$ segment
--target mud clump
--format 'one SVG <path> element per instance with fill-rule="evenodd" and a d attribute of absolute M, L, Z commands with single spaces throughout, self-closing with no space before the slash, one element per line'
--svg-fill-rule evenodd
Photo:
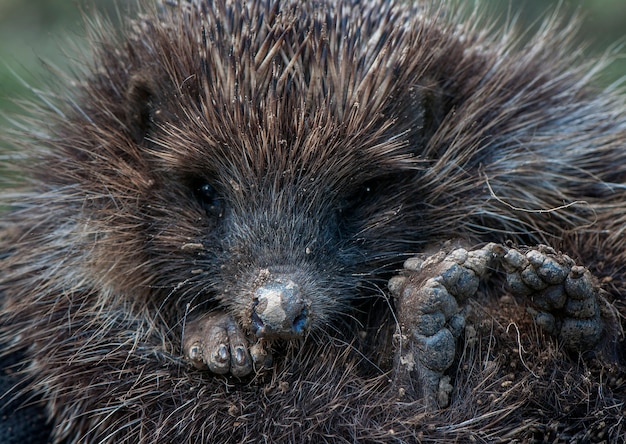
<path fill-rule="evenodd" d="M 622 442 L 626 384 L 623 334 L 626 255 L 626 106 L 621 91 L 597 89 L 589 80 L 595 65 L 583 61 L 569 43 L 574 31 L 552 19 L 524 46 L 513 31 L 482 33 L 479 15 L 463 14 L 446 2 L 409 4 L 380 1 L 261 2 L 191 0 L 150 5 L 116 33 L 98 21 L 90 30 L 93 60 L 77 68 L 66 89 L 43 97 L 38 114 L 6 147 L 29 183 L 3 193 L 0 228 L 1 362 L 0 430 L 7 442 L 36 442 L 43 433 L 52 442 L 349 442 Z M 33 428 L 24 418 L 47 418 Z"/>

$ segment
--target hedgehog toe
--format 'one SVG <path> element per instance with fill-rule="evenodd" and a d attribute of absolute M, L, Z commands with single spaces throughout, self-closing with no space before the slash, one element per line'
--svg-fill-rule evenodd
<path fill-rule="evenodd" d="M 604 331 L 601 310 L 601 290 L 591 274 L 586 268 L 575 265 L 574 261 L 566 255 L 558 253 L 550 247 L 540 245 L 522 252 L 511 247 L 502 257 L 502 264 L 507 274 L 507 281 L 513 294 L 526 297 L 530 302 L 529 311 L 536 323 L 548 333 L 557 336 L 569 349 L 584 350 L 595 348 Z"/>
<path fill-rule="evenodd" d="M 216 374 L 230 374 L 237 377 L 242 377 L 251 373 L 253 368 L 252 361 L 249 350 L 249 342 L 233 318 L 223 313 L 212 313 L 187 323 L 185 327 L 184 353 L 188 360 L 196 367 L 200 369 L 207 369 Z"/>
<path fill-rule="evenodd" d="M 463 303 L 477 292 L 480 279 L 488 272 L 495 257 L 492 243 L 485 248 L 472 251 L 459 248 L 449 253 L 440 252 L 423 260 L 410 259 L 405 265 L 405 273 L 391 279 L 389 288 L 396 298 L 400 328 L 398 349 L 400 353 L 398 361 L 400 365 L 400 372 L 419 382 L 421 394 L 426 405 L 444 407 L 449 401 L 449 383 L 443 384 L 446 388 L 445 396 L 441 396 L 441 388 L 445 373 L 453 363 L 456 351 L 456 341 L 464 328 L 468 309 Z"/>

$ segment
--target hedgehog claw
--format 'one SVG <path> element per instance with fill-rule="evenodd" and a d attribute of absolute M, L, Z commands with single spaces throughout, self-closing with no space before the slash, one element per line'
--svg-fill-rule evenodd
<path fill-rule="evenodd" d="M 416 373 L 424 403 L 429 407 L 445 407 L 449 401 L 450 385 L 444 374 L 454 361 L 457 340 L 464 327 L 468 309 L 463 303 L 476 293 L 480 281 L 497 265 L 501 265 L 507 275 L 507 282 L 513 295 L 528 297 L 534 307 L 527 308 L 536 323 L 548 333 L 559 337 L 566 347 L 577 350 L 590 349 L 597 345 L 604 331 L 602 316 L 602 291 L 586 268 L 576 265 L 572 259 L 545 245 L 523 250 L 492 243 L 471 252 L 459 247 L 449 253 L 441 251 L 429 257 L 410 258 L 405 264 L 403 273 L 389 280 L 389 288 L 396 301 L 400 333 L 397 335 L 399 382 L 413 381 L 410 375 Z"/>
<path fill-rule="evenodd" d="M 250 354 L 249 347 L 249 342 L 235 321 L 230 316 L 220 313 L 212 313 L 188 322 L 185 326 L 185 338 L 183 347 L 186 358 L 196 367 L 200 369 L 208 369 L 215 374 L 230 374 L 236 377 L 242 377 L 251 373 L 253 369 L 253 359 Z"/>
<path fill-rule="evenodd" d="M 445 377 L 444 373 L 453 363 L 456 350 L 456 340 L 464 329 L 468 308 L 462 304 L 477 291 L 480 279 L 488 272 L 496 255 L 493 250 L 496 244 L 489 244 L 486 248 L 470 251 L 460 248 L 454 250 L 448 254 L 441 252 L 423 260 L 410 259 L 406 265 L 404 274 L 391 279 L 389 287 L 397 302 L 400 329 L 399 360 L 401 372 L 416 372 L 425 404 L 430 407 L 443 407 L 449 403 L 450 384 L 441 384 Z"/>
<path fill-rule="evenodd" d="M 594 281 L 592 275 L 586 268 L 576 265 L 572 259 L 544 245 L 540 245 L 523 253 L 515 249 L 509 249 L 501 259 L 503 267 L 507 273 L 507 281 L 513 294 L 529 297 L 534 306 L 528 310 L 535 320 L 547 333 L 557 336 L 568 348 L 578 350 L 591 349 L 597 344 L 603 334 L 603 323 L 601 317 L 600 299 L 602 290 Z"/>

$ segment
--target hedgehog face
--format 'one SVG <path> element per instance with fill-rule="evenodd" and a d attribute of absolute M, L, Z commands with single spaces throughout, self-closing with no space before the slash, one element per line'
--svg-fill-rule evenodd
<path fill-rule="evenodd" d="M 408 241 L 407 236 L 396 232 L 407 205 L 397 193 L 396 183 L 413 174 L 400 167 L 394 172 L 360 147 L 354 147 L 340 137 L 320 143 L 312 137 L 308 145 L 297 145 L 297 141 L 264 146 L 236 136 L 218 147 L 203 140 L 214 131 L 192 131 L 165 122 L 150 135 L 153 146 L 147 151 L 154 175 L 142 218 L 147 221 L 148 253 L 154 266 L 161 267 L 155 288 L 177 289 L 165 297 L 196 312 L 219 308 L 232 314 L 246 331 L 260 338 L 299 338 L 310 331 L 333 327 L 333 322 L 350 309 L 351 301 L 362 295 L 382 296 L 375 288 L 402 259 L 399 246 L 391 241 L 392 249 L 380 250 L 380 243 L 390 238 L 398 243 Z M 358 170 L 350 174 L 347 166 L 353 163 Z"/>
<path fill-rule="evenodd" d="M 250 334 L 263 337 L 299 337 L 312 330 L 330 326 L 360 295 L 379 297 L 390 270 L 397 267 L 422 239 L 421 220 L 414 213 L 419 201 L 402 190 L 414 187 L 421 167 L 419 151 L 428 120 L 419 78 L 406 82 L 419 68 L 409 53 L 391 51 L 407 28 L 379 34 L 380 20 L 364 23 L 363 33 L 348 33 L 350 40 L 327 41 L 323 29 L 332 28 L 342 19 L 321 14 L 303 18 L 290 9 L 279 16 L 266 15 L 262 27 L 241 10 L 191 11 L 178 10 L 167 18 L 170 27 L 154 27 L 145 22 L 137 39 L 143 46 L 133 49 L 135 35 L 130 34 L 127 55 L 114 45 L 101 51 L 107 70 L 118 75 L 92 79 L 89 91 L 101 89 L 104 96 L 120 95 L 119 100 L 111 100 L 101 118 L 115 117 L 112 122 L 98 122 L 101 128 L 124 125 L 114 147 L 97 147 L 115 165 L 114 174 L 126 170 L 134 176 L 130 186 L 115 198 L 132 202 L 127 214 L 96 218 L 105 226 L 99 232 L 114 232 L 120 244 L 142 244 L 138 249 L 125 248 L 126 260 L 119 260 L 120 252 L 105 252 L 99 256 L 125 263 L 143 277 L 137 278 L 151 299 L 176 311 L 204 312 L 220 308 L 229 311 Z M 375 52 L 385 47 L 394 55 L 384 69 L 376 63 Z M 225 33 L 222 18 L 241 14 L 236 28 Z M 88 178 L 90 189 L 116 180 L 112 177 Z M 111 273 L 113 286 L 126 287 L 119 274 Z M 291 28 L 292 13 L 306 30 Z M 163 55 L 180 54 L 175 66 Z M 119 228 L 135 224 L 136 231 L 122 232 Z M 362 53 L 347 54 L 362 46 Z"/>

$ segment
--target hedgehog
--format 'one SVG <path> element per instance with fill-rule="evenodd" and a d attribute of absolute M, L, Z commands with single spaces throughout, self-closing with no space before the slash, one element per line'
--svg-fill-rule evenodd
<path fill-rule="evenodd" d="M 314 2 L 249 0 L 165 0 L 147 5 L 119 31 L 97 19 L 89 28 L 91 52 L 53 94 L 40 94 L 41 102 L 4 144 L 6 167 L 19 169 L 23 178 L 1 193 L 0 256 L 1 431 L 4 442 L 102 443 L 269 442 L 371 443 L 464 442 L 622 442 L 626 379 L 623 335 L 626 282 L 626 102 L 618 85 L 602 89 L 592 82 L 603 62 L 586 60 L 570 43 L 577 27 L 552 17 L 524 44 L 512 26 L 497 32 L 480 15 L 445 0 L 417 2 L 324 0 Z"/>

